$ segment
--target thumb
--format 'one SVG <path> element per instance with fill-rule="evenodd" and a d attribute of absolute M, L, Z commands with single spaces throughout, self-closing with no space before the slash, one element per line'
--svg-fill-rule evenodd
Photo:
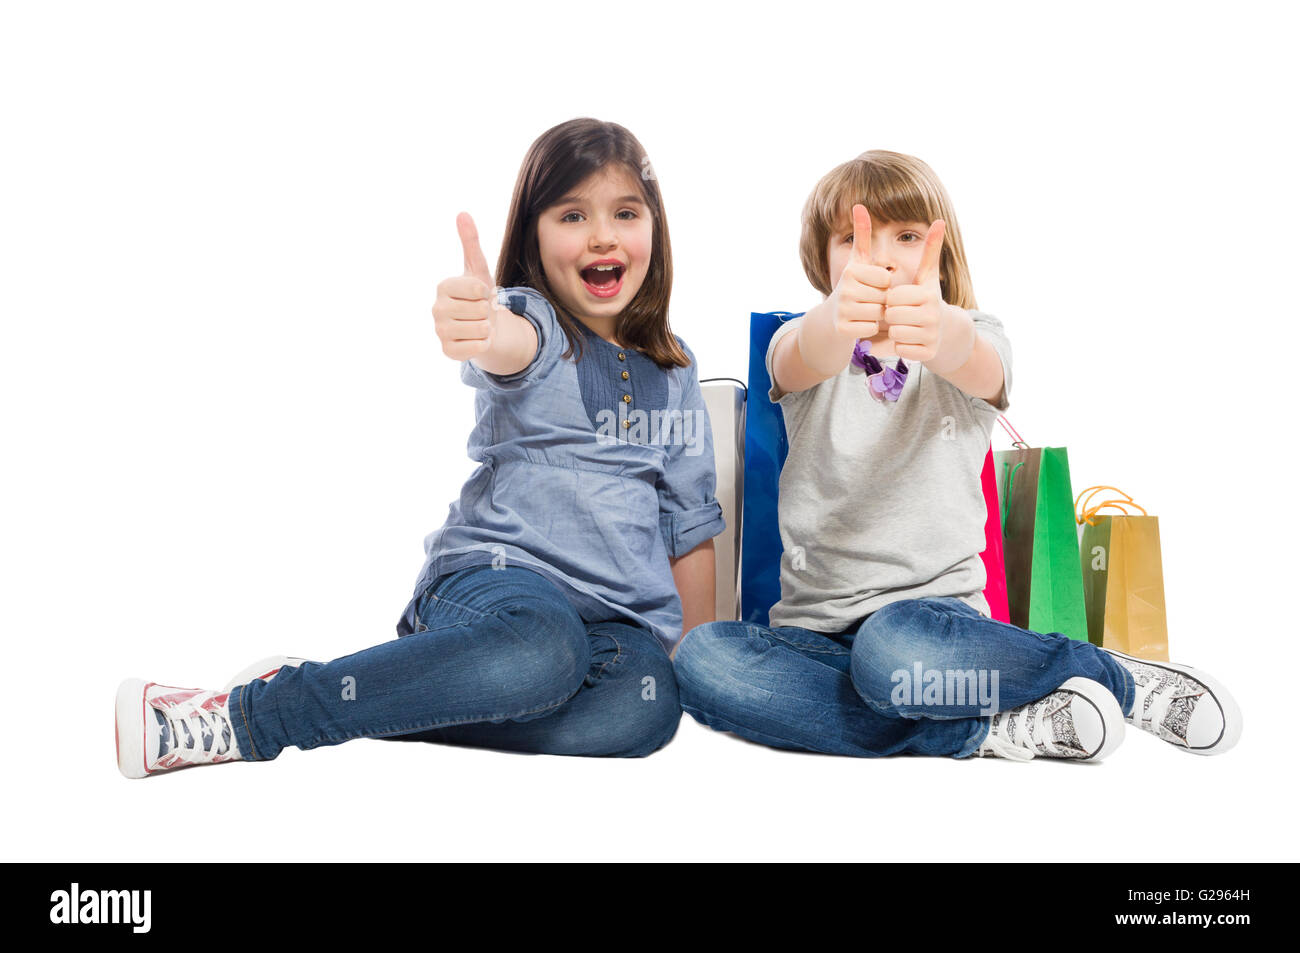
<path fill-rule="evenodd" d="M 944 221 L 940 219 L 933 222 L 927 233 L 921 262 L 919 266 L 913 283 L 917 285 L 923 285 L 938 278 L 941 255 L 946 229 Z"/>
<path fill-rule="evenodd" d="M 868 264 L 872 263 L 871 250 L 871 243 L 872 227 L 869 213 L 865 206 L 856 203 L 852 209 L 854 237 L 854 242 L 852 255 L 853 260 Z"/>
<path fill-rule="evenodd" d="M 457 216 L 457 228 L 463 248 L 465 275 L 477 278 L 490 288 L 494 286 L 494 279 L 479 242 L 478 232 L 471 216 L 463 212 Z"/>

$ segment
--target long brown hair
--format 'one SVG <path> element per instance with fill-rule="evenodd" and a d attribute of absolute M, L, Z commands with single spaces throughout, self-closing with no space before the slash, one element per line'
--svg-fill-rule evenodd
<path fill-rule="evenodd" d="M 864 204 L 874 222 L 930 222 L 942 218 L 946 227 L 940 265 L 940 280 L 944 302 L 966 309 L 977 308 L 962 239 L 953 206 L 939 178 L 925 162 L 910 155 L 874 149 L 832 169 L 816 184 L 803 209 L 800 257 L 809 281 L 823 294 L 829 296 L 838 277 L 829 275 L 828 242 L 833 232 L 846 225 L 851 230 L 851 211 L 853 204 Z"/>
<path fill-rule="evenodd" d="M 563 357 L 583 356 L 584 336 L 579 321 L 565 310 L 548 284 L 541 262 L 537 224 L 539 216 L 589 177 L 611 166 L 623 167 L 640 183 L 642 195 L 652 215 L 653 233 L 649 269 L 641 288 L 615 321 L 615 336 L 628 347 L 642 352 L 662 367 L 691 365 L 669 328 L 668 309 L 672 280 L 671 247 L 661 193 L 643 147 L 627 129 L 615 123 L 579 117 L 550 128 L 532 144 L 522 164 L 514 191 L 494 280 L 500 287 L 523 286 L 536 290 L 551 302 L 570 343 Z"/>

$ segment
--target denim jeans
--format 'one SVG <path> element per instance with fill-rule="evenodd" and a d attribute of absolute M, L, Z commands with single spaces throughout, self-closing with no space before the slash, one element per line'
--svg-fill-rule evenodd
<path fill-rule="evenodd" d="M 271 760 L 287 746 L 309 749 L 361 738 L 426 741 L 536 753 L 597 756 L 646 756 L 666 744 L 675 733 L 681 714 L 673 668 L 661 643 L 648 629 L 620 620 L 584 621 L 555 584 L 528 568 L 475 565 L 437 579 L 421 600 L 417 631 L 327 663 L 307 662 L 297 668 L 283 668 L 274 678 L 234 688 L 229 704 L 240 754 L 247 760 Z"/>
<path fill-rule="evenodd" d="M 924 598 L 895 602 L 868 615 L 858 626 L 837 634 L 823 634 L 799 627 L 770 627 L 741 622 L 713 622 L 691 629 L 677 651 L 675 661 L 682 708 L 701 723 L 772 747 L 866 757 L 904 753 L 966 757 L 975 754 L 987 734 L 991 711 L 1014 708 L 1047 695 L 1074 675 L 1093 679 L 1112 691 L 1126 715 L 1132 710 L 1135 688 L 1129 672 L 1096 646 L 1058 634 L 1037 633 L 987 618 L 957 598 Z"/>

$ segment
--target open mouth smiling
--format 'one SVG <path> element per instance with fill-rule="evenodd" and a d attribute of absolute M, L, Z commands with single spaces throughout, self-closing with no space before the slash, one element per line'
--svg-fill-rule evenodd
<path fill-rule="evenodd" d="M 606 259 L 595 262 L 580 270 L 580 276 L 587 291 L 596 297 L 607 298 L 617 295 L 621 289 L 626 267 L 623 263 L 614 259 Z"/>

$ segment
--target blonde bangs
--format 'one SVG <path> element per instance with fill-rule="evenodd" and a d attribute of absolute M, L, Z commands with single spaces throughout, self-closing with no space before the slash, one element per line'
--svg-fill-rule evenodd
<path fill-rule="evenodd" d="M 946 228 L 940 271 L 945 301 L 961 308 L 976 308 L 975 301 L 955 212 L 941 183 L 927 164 L 913 156 L 882 150 L 871 150 L 833 169 L 819 181 L 805 203 L 799 254 L 806 274 L 815 288 L 826 296 L 833 290 L 833 280 L 828 271 L 828 244 L 832 235 L 852 228 L 851 206 L 863 203 L 874 222 L 930 222 L 943 218 Z"/>

